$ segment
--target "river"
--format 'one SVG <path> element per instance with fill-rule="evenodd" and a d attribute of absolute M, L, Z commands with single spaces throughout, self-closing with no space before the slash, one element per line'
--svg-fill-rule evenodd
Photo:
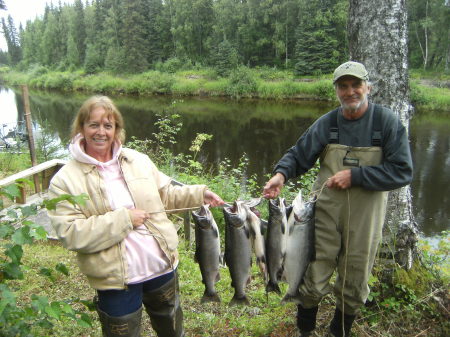
<path fill-rule="evenodd" d="M 262 188 L 266 175 L 270 173 L 274 164 L 308 127 L 312 122 L 325 112 L 334 108 L 329 103 L 300 101 L 234 100 L 215 98 L 194 98 L 148 97 L 112 97 L 124 116 L 128 140 L 132 135 L 139 139 L 149 138 L 156 129 L 157 113 L 178 113 L 183 125 L 176 138 L 177 142 L 173 149 L 175 153 L 188 153 L 188 149 L 197 133 L 205 133 L 213 135 L 213 140 L 206 142 L 198 159 L 208 165 L 214 167 L 224 159 L 228 159 L 232 165 L 236 165 L 244 154 L 249 159 L 248 175 L 255 175 Z M 415 170 L 412 185 L 414 215 L 424 237 L 432 238 L 442 232 L 450 229 L 450 187 L 450 176 L 448 172 L 450 165 L 450 117 L 426 115 L 419 111 L 410 122 L 410 138 Z M 71 121 L 81 103 L 89 96 L 82 94 L 30 91 L 31 110 L 35 129 L 38 133 L 44 124 L 47 132 L 51 131 L 57 142 L 67 143 Z M 1 131 L 4 135 L 17 125 L 17 121 L 23 120 L 23 104 L 21 94 L 8 88 L 0 87 L 1 116 L 0 121 Z"/>

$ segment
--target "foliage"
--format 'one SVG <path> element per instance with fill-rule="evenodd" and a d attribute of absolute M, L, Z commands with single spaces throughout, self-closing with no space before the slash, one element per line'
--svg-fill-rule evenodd
<path fill-rule="evenodd" d="M 182 125 L 178 120 L 180 116 L 173 111 L 177 103 L 175 100 L 169 109 L 163 111 L 163 113 L 156 113 L 157 119 L 155 123 L 158 129 L 158 132 L 154 132 L 151 139 L 140 140 L 133 136 L 131 141 L 127 142 L 127 147 L 131 148 L 144 153 L 150 156 L 154 160 L 157 165 L 167 165 L 172 160 L 174 156 L 171 150 L 171 146 L 176 143 L 175 137 L 178 133 Z"/>
<path fill-rule="evenodd" d="M 295 75 L 311 75 L 316 74 L 329 73 L 333 71 L 345 57 L 345 45 L 338 41 L 340 34 L 337 23 L 337 17 L 334 8 L 340 2 L 331 0 L 318 2 L 310 1 L 300 1 L 299 24 L 297 28 L 297 39 L 295 53 Z"/>
<path fill-rule="evenodd" d="M 231 96 L 236 98 L 243 97 L 250 97 L 256 94 L 257 88 L 257 81 L 252 71 L 248 67 L 242 66 L 232 71 L 229 77 L 229 84 L 227 89 L 227 93 Z"/>
<path fill-rule="evenodd" d="M 62 200 L 66 200 L 74 204 L 82 204 L 86 196 L 73 196 L 65 195 L 58 199 L 48 200 L 40 204 L 34 204 L 10 208 L 0 216 L 0 334 L 4 336 L 27 336 L 34 335 L 33 331 L 37 329 L 49 330 L 54 326 L 54 322 L 67 318 L 74 320 L 80 327 L 88 327 L 92 324 L 89 316 L 84 312 L 74 309 L 71 304 L 77 301 L 73 299 L 62 301 L 49 301 L 48 296 L 33 294 L 27 302 L 18 301 L 18 294 L 26 274 L 30 267 L 24 265 L 22 259 L 26 246 L 47 240 L 47 234 L 44 228 L 32 222 L 30 218 L 45 208 L 50 209 L 55 207 L 56 203 Z M 40 277 L 45 277 L 55 283 L 58 274 L 69 275 L 69 271 L 63 263 L 55 263 L 55 268 L 40 268 Z M 19 186 L 30 182 L 23 180 L 19 185 L 13 184 L 0 189 L 0 196 L 13 200 L 20 195 Z M 0 209 L 3 208 L 3 200 L 0 200 Z"/>
<path fill-rule="evenodd" d="M 219 76 L 228 76 L 232 70 L 236 68 L 238 64 L 238 55 L 237 51 L 231 44 L 228 40 L 223 40 L 217 47 L 214 54 L 215 54 L 212 60 L 212 63 L 216 70 Z"/>
<path fill-rule="evenodd" d="M 1 177 L 7 176 L 26 169 L 31 166 L 31 161 L 29 153 L 20 153 L 14 154 L 7 152 L 0 152 L 0 165 Z"/>

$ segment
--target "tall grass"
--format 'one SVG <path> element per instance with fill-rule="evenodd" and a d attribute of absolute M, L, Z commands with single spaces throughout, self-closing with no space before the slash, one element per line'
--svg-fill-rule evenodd
<path fill-rule="evenodd" d="M 235 98 L 246 97 L 281 100 L 290 99 L 336 100 L 333 86 L 331 82 L 331 75 L 313 76 L 309 78 L 295 78 L 290 71 L 273 69 L 266 67 L 251 69 L 243 66 L 231 72 L 230 76 L 226 78 L 220 78 L 214 70 L 209 68 L 192 69 L 176 71 L 172 64 L 178 60 L 173 60 L 158 69 L 135 75 L 115 75 L 103 72 L 95 74 L 86 74 L 81 71 L 69 72 L 50 71 L 46 67 L 35 66 L 25 73 L 15 71 L 6 67 L 0 68 L 0 80 L 10 85 L 27 84 L 32 87 L 43 89 L 57 89 L 67 91 L 82 91 L 109 94 L 152 95 L 166 94 L 181 96 L 226 96 Z M 413 71 L 411 78 L 411 101 L 417 107 L 429 110 L 442 111 L 450 111 L 450 89 L 429 86 L 420 82 L 421 77 L 428 78 L 434 74 Z M 433 84 L 449 81 L 447 75 L 435 74 L 431 81 Z"/>

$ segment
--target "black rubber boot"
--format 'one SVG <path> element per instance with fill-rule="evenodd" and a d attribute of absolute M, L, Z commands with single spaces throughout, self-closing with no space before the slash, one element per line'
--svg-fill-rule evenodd
<path fill-rule="evenodd" d="M 344 321 L 342 324 L 342 311 L 337 308 L 336 309 L 334 315 L 334 316 L 330 325 L 330 333 L 335 337 L 349 337 L 351 328 L 356 316 L 354 315 L 350 315 L 344 314 Z"/>
<path fill-rule="evenodd" d="M 316 326 L 316 318 L 318 310 L 318 306 L 316 307 L 306 309 L 304 308 L 300 305 L 298 305 L 297 320 L 297 326 L 300 332 L 300 336 L 302 337 L 306 337 L 312 335 L 312 333 Z"/>
<path fill-rule="evenodd" d="M 143 297 L 143 303 L 146 310 L 150 317 L 152 326 L 159 337 L 180 337 L 184 336 L 183 325 L 183 313 L 180 305 L 178 279 L 177 274 L 176 276 L 159 288 L 155 290 L 144 292 Z"/>
<path fill-rule="evenodd" d="M 132 313 L 123 316 L 117 317 L 113 317 L 104 312 L 97 307 L 96 308 L 102 328 L 102 332 L 104 337 L 141 337 L 141 327 L 142 307 L 136 311 Z"/>

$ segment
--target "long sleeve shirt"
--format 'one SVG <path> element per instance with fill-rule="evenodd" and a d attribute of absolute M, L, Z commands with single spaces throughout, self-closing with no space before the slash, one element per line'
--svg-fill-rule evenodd
<path fill-rule="evenodd" d="M 360 186 L 368 190 L 385 191 L 392 190 L 409 184 L 412 179 L 412 162 L 407 133 L 405 128 L 399 119 L 389 108 L 381 107 L 381 146 L 383 150 L 383 160 L 380 165 L 357 167 L 351 169 L 351 180 L 352 186 Z M 277 164 L 274 169 L 274 173 L 278 172 L 284 175 L 287 180 L 297 177 L 307 172 L 314 164 L 329 142 L 330 134 L 330 128 L 332 124 L 331 118 L 335 118 L 335 114 L 328 112 L 313 123 L 310 127 L 286 153 Z M 355 147 L 372 147 L 372 137 L 374 104 L 369 103 L 368 109 L 359 119 L 349 120 L 344 118 L 340 109 L 337 115 L 337 124 L 339 131 L 339 144 Z"/>

